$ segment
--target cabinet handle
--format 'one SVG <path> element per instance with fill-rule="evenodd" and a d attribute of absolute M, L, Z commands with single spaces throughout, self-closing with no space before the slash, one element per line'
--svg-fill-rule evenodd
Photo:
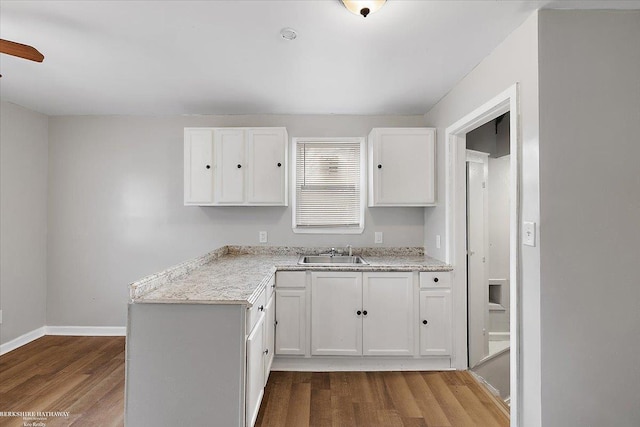
<path fill-rule="evenodd" d="M 277 164 L 277 167 L 281 167 L 282 165 L 279 161 Z"/>
<path fill-rule="evenodd" d="M 238 164 L 237 167 L 239 169 L 243 166 L 240 164 Z"/>
<path fill-rule="evenodd" d="M 358 316 L 362 314 L 363 313 L 359 310 L 356 312 Z"/>
<path fill-rule="evenodd" d="M 363 312 L 364 317 L 365 316 L 369 313 L 365 310 Z"/>
<path fill-rule="evenodd" d="M 378 169 L 382 169 L 382 165 L 380 164 L 378 164 L 377 167 Z"/>
<path fill-rule="evenodd" d="M 206 165 L 206 169 L 210 169 L 210 165 Z"/>
<path fill-rule="evenodd" d="M 427 326 L 428 322 L 427 320 L 423 320 L 422 322 L 425 326 L 426 324 Z"/>
<path fill-rule="evenodd" d="M 437 283 L 439 281 L 438 277 L 436 277 L 432 280 Z"/>
<path fill-rule="evenodd" d="M 264 311 L 264 306 L 262 305 L 258 307 L 259 312 L 260 311 Z"/>

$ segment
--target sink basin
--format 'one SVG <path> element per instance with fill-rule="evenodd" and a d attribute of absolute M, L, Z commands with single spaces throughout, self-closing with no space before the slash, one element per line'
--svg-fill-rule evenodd
<path fill-rule="evenodd" d="M 297 263 L 300 265 L 369 265 L 362 257 L 358 256 L 343 256 L 335 255 L 337 256 L 323 255 L 302 255 Z"/>

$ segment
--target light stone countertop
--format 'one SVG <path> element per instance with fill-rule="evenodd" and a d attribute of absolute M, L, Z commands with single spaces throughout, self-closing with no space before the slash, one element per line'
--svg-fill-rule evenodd
<path fill-rule="evenodd" d="M 130 284 L 130 297 L 132 303 L 182 303 L 215 304 L 237 304 L 252 305 L 276 271 L 304 271 L 308 270 L 355 271 L 451 271 L 452 267 L 440 261 L 424 255 L 421 248 L 354 248 L 354 254 L 362 255 L 364 259 L 370 265 L 353 265 L 319 266 L 297 265 L 299 254 L 314 254 L 326 252 L 327 248 L 259 247 L 248 247 L 226 246 L 208 254 L 155 274 Z"/>

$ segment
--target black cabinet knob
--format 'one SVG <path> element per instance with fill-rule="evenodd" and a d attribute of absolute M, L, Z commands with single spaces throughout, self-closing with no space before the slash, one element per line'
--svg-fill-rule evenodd
<path fill-rule="evenodd" d="M 423 320 L 422 322 L 424 325 L 428 324 L 428 321 L 427 320 Z"/>
<path fill-rule="evenodd" d="M 260 311 L 264 311 L 264 306 L 262 305 L 258 307 L 259 312 Z"/>
<path fill-rule="evenodd" d="M 381 169 L 383 167 L 381 166 L 383 165 L 379 164 L 377 165 L 378 169 Z"/>
<path fill-rule="evenodd" d="M 210 169 L 210 165 L 206 165 L 206 169 Z"/>
<path fill-rule="evenodd" d="M 243 166 L 240 164 L 238 164 L 237 167 L 239 169 Z"/>
<path fill-rule="evenodd" d="M 358 316 L 362 314 L 363 313 L 359 310 L 356 312 Z"/>
<path fill-rule="evenodd" d="M 363 313 L 363 315 L 367 316 L 366 315 L 368 314 L 366 310 L 364 310 Z"/>
<path fill-rule="evenodd" d="M 264 352 L 265 356 L 266 355 L 269 353 L 269 349 L 266 349 Z"/>
<path fill-rule="evenodd" d="M 436 276 L 433 280 L 433 281 L 437 283 L 439 280 Z"/>
<path fill-rule="evenodd" d="M 281 167 L 282 165 L 279 161 L 277 164 L 277 167 Z"/>

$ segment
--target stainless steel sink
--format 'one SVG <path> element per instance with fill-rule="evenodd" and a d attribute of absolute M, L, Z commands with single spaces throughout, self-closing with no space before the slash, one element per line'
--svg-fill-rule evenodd
<path fill-rule="evenodd" d="M 358 256 L 343 256 L 337 255 L 333 256 L 327 255 L 301 255 L 297 264 L 302 265 L 369 265 L 362 257 Z"/>

